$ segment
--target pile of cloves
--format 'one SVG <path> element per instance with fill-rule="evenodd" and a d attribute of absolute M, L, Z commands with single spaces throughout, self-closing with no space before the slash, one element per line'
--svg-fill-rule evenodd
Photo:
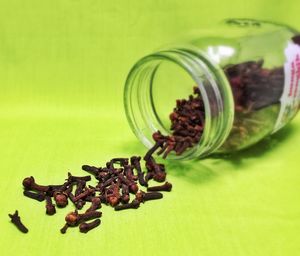
<path fill-rule="evenodd" d="M 63 184 L 57 185 L 40 185 L 36 183 L 34 177 L 30 176 L 23 180 L 24 196 L 31 198 L 40 202 L 45 201 L 45 213 L 53 216 L 56 212 L 56 208 L 64 208 L 71 202 L 76 209 L 65 216 L 65 224 L 60 230 L 64 235 L 69 227 L 79 227 L 80 232 L 85 233 L 101 224 L 100 218 L 102 214 L 99 210 L 102 204 L 110 205 L 117 211 L 128 209 L 135 209 L 139 208 L 140 204 L 150 200 L 154 200 L 163 198 L 163 194 L 159 191 L 171 191 L 173 185 L 166 181 L 165 165 L 156 162 L 152 155 L 157 150 L 156 146 L 148 151 L 144 158 L 146 170 L 146 173 L 141 166 L 141 157 L 137 156 L 133 156 L 130 158 L 114 158 L 106 163 L 105 167 L 99 167 L 83 165 L 82 169 L 90 174 L 86 176 L 73 176 L 69 171 L 68 177 Z M 149 187 L 148 182 L 152 179 L 157 182 L 166 182 L 162 185 Z M 90 203 L 90 207 L 82 213 L 77 212 L 83 208 L 86 203 Z M 86 184 L 92 180 L 92 176 L 97 180 L 97 184 L 93 186 Z M 20 226 L 18 218 L 11 218 L 13 223 Z M 148 192 L 143 191 L 140 186 L 146 187 Z M 22 223 L 21 231 L 27 230 Z M 13 219 L 17 219 L 18 223 L 14 222 Z"/>

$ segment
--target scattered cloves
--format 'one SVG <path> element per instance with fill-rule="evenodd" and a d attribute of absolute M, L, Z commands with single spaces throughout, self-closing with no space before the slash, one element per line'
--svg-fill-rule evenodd
<path fill-rule="evenodd" d="M 60 208 L 66 207 L 69 199 L 75 205 L 76 210 L 66 215 L 65 219 L 66 223 L 59 231 L 64 235 L 69 227 L 79 226 L 79 231 L 85 233 L 101 224 L 100 218 L 102 213 L 96 210 L 100 208 L 102 203 L 112 206 L 117 211 L 128 209 L 137 209 L 141 202 L 158 199 L 162 198 L 162 194 L 157 192 L 147 193 L 140 191 L 140 186 L 148 187 L 148 181 L 151 179 L 161 182 L 165 180 L 166 175 L 165 168 L 163 164 L 156 163 L 152 155 L 157 149 L 163 145 L 163 140 L 159 139 L 155 147 L 149 150 L 145 157 L 147 172 L 143 172 L 141 165 L 141 157 L 137 156 L 133 156 L 130 158 L 114 158 L 106 163 L 106 167 L 96 167 L 83 164 L 82 169 L 93 175 L 97 180 L 97 184 L 93 186 L 86 183 L 91 180 L 91 175 L 83 176 L 74 176 L 69 171 L 67 180 L 62 185 L 51 185 L 45 186 L 36 184 L 33 177 L 28 177 L 23 180 L 24 189 L 24 195 L 39 201 L 46 199 L 46 215 L 52 215 L 56 213 L 56 209 L 55 205 Z M 170 182 L 163 185 L 155 187 L 149 187 L 148 190 L 169 191 Z M 86 202 L 91 202 L 90 206 L 84 213 L 80 214 L 76 211 L 82 209 Z M 132 194 L 134 195 L 134 200 L 130 201 Z M 76 186 L 76 188 L 73 195 L 73 187 Z M 89 219 L 94 221 L 86 223 Z M 55 204 L 51 203 L 54 198 Z"/>

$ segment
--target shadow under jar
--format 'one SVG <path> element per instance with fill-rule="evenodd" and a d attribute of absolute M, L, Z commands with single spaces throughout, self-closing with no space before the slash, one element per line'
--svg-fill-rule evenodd
<path fill-rule="evenodd" d="M 277 131 L 287 124 L 297 114 L 300 100 L 300 36 L 297 31 L 287 26 L 273 23 L 246 19 L 229 19 L 210 29 L 193 32 L 178 43 L 164 48 L 139 60 L 133 67 L 128 75 L 124 91 L 124 101 L 127 118 L 132 129 L 141 142 L 149 148 L 155 145 L 151 135 L 158 130 L 165 135 L 172 135 L 170 116 L 176 104 L 176 99 L 187 99 L 192 93 L 194 85 L 199 88 L 204 107 L 205 119 L 203 132 L 198 143 L 179 155 L 171 152 L 169 159 L 187 159 L 203 157 L 213 153 L 227 153 L 243 149 L 256 143 L 265 137 Z"/>

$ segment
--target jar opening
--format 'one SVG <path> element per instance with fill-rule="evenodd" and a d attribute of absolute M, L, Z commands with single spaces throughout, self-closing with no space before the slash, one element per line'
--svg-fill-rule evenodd
<path fill-rule="evenodd" d="M 186 99 L 192 94 L 194 85 L 199 87 L 204 104 L 205 112 L 205 120 L 204 131 L 198 144 L 190 148 L 180 155 L 170 154 L 167 158 L 174 159 L 184 159 L 193 158 L 196 156 L 203 156 L 217 149 L 222 143 L 224 139 L 228 134 L 232 124 L 233 116 L 232 112 L 232 118 L 226 119 L 224 113 L 230 113 L 224 109 L 227 102 L 233 105 L 233 99 L 224 99 L 224 94 L 219 87 L 220 78 L 215 76 L 208 65 L 199 58 L 199 56 L 189 52 L 177 49 L 174 49 L 153 54 L 141 59 L 133 68 L 129 74 L 126 83 L 124 98 L 125 108 L 128 120 L 137 137 L 141 140 L 144 145 L 149 148 L 153 146 L 154 142 L 151 135 L 158 130 L 165 135 L 171 135 L 171 122 L 169 117 L 176 105 L 176 99 Z"/>

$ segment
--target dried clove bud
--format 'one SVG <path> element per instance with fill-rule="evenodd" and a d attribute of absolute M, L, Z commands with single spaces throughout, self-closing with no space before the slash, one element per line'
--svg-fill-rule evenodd
<path fill-rule="evenodd" d="M 61 233 L 64 234 L 65 234 L 67 230 L 69 227 L 70 226 L 66 223 L 60 230 Z"/>
<path fill-rule="evenodd" d="M 164 183 L 163 185 L 157 186 L 148 187 L 147 190 L 148 191 L 166 191 L 170 192 L 172 189 L 172 184 L 168 182 Z"/>
<path fill-rule="evenodd" d="M 46 214 L 49 215 L 54 215 L 56 213 L 56 209 L 54 204 L 52 204 L 52 200 L 50 196 L 47 196 L 45 197 L 46 201 Z"/>
<path fill-rule="evenodd" d="M 76 195 L 73 199 L 74 202 L 78 202 L 77 201 L 86 197 L 89 195 L 94 194 L 95 190 L 93 189 L 89 189 L 89 188 L 87 189 L 83 192 L 77 196 Z"/>
<path fill-rule="evenodd" d="M 8 214 L 11 219 L 11 221 L 20 231 L 24 233 L 28 233 L 28 230 L 23 223 L 22 223 L 20 218 L 18 214 L 18 210 L 16 210 L 14 214 Z"/>
<path fill-rule="evenodd" d="M 78 214 L 78 213 L 76 210 L 75 212 L 71 212 L 65 217 L 66 223 L 70 226 L 76 226 L 82 222 L 85 221 L 101 217 L 102 213 L 97 211 L 93 211 L 87 212 L 83 214 Z"/>
<path fill-rule="evenodd" d="M 79 225 L 79 228 L 80 232 L 85 233 L 86 233 L 95 228 L 101 224 L 101 220 L 99 219 L 97 219 L 89 223 L 84 222 Z"/>
<path fill-rule="evenodd" d="M 94 211 L 100 208 L 101 208 L 101 201 L 99 197 L 94 197 L 90 200 L 92 200 L 90 208 L 87 209 L 86 212 Z"/>
<path fill-rule="evenodd" d="M 143 186 L 147 187 L 148 185 L 148 184 L 144 177 L 144 171 L 143 173 L 141 167 L 140 163 L 141 157 L 140 157 L 135 156 L 131 157 L 131 165 L 133 165 L 137 171 L 139 183 Z"/>
<path fill-rule="evenodd" d="M 114 208 L 116 212 L 117 211 L 128 209 L 136 209 L 140 206 L 140 202 L 139 201 L 135 199 L 136 200 L 134 200 L 130 203 L 125 204 L 121 205 L 118 205 Z"/>
<path fill-rule="evenodd" d="M 143 202 L 151 200 L 155 200 L 163 198 L 163 194 L 158 192 L 152 192 L 146 193 L 140 190 L 140 191 L 136 193 L 136 200 L 140 201 L 138 202 Z"/>
<path fill-rule="evenodd" d="M 91 176 L 90 175 L 86 176 L 80 176 L 82 177 L 77 176 L 73 176 L 69 171 L 68 173 L 68 181 L 71 182 L 85 181 L 89 181 L 91 180 Z"/>
<path fill-rule="evenodd" d="M 57 206 L 61 208 L 66 207 L 66 206 L 68 203 L 68 195 L 66 193 L 57 191 L 56 193 L 55 191 L 53 196 Z"/>
<path fill-rule="evenodd" d="M 23 195 L 30 198 L 35 200 L 40 201 L 40 202 L 45 200 L 45 194 L 41 192 L 37 193 L 32 192 L 27 190 L 24 190 L 23 193 Z"/>
<path fill-rule="evenodd" d="M 49 186 L 45 186 L 36 184 L 35 181 L 34 177 L 32 176 L 28 177 L 23 180 L 23 185 L 25 188 L 25 189 L 29 190 L 33 190 L 41 192 L 47 192 L 49 190 Z"/>
<path fill-rule="evenodd" d="M 96 177 L 98 177 L 98 175 L 100 171 L 100 169 L 96 167 L 87 165 L 83 165 L 82 167 L 82 171 L 83 170 L 91 174 Z"/>

